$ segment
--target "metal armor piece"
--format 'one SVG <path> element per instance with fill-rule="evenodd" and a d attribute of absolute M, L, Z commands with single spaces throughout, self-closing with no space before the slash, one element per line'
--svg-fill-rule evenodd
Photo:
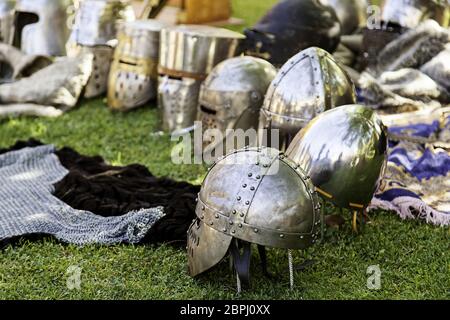
<path fill-rule="evenodd" d="M 86 54 L 91 53 L 93 56 L 93 67 L 91 75 L 87 84 L 85 88 L 84 95 L 85 98 L 92 98 L 100 96 L 107 92 L 108 77 L 110 69 L 112 58 L 113 60 L 114 48 L 107 45 L 97 45 L 95 46 L 80 46 L 80 54 Z"/>
<path fill-rule="evenodd" d="M 12 38 L 14 22 L 15 11 L 14 6 L 15 8 L 15 0 L 0 0 L 0 42 L 10 44 L 12 43 Z"/>
<path fill-rule="evenodd" d="M 157 70 L 159 51 L 159 45 L 160 31 L 166 25 L 161 22 L 154 20 L 137 20 L 139 21 L 129 22 L 125 24 L 119 33 L 117 46 L 109 77 L 108 96 L 108 104 L 111 108 L 119 110 L 126 110 L 140 106 L 157 97 L 157 89 L 158 75 Z"/>
<path fill-rule="evenodd" d="M 365 27 L 367 23 L 367 9 L 369 5 L 367 0 L 323 0 L 323 2 L 333 7 L 336 13 L 341 25 L 341 30 L 343 35 L 347 35 L 351 34 L 357 30 L 358 28 Z"/>
<path fill-rule="evenodd" d="M 71 2 L 70 0 L 17 0 L 13 44 L 28 54 L 55 56 L 62 56 L 66 54 L 65 45 L 68 37 L 67 14 L 67 10 Z"/>
<path fill-rule="evenodd" d="M 313 185 L 301 168 L 295 165 L 277 150 L 268 148 L 249 148 L 232 152 L 215 163 L 203 181 L 196 209 L 197 220 L 192 224 L 188 232 L 188 263 L 191 276 L 195 276 L 209 269 L 222 260 L 227 253 L 233 238 L 262 246 L 289 249 L 304 249 L 316 242 L 319 236 L 321 220 L 318 198 Z"/>
<path fill-rule="evenodd" d="M 220 146 L 223 147 L 219 154 L 222 155 L 230 151 L 223 144 L 224 140 L 215 141 L 214 132 L 208 133 L 211 129 L 217 129 L 225 136 L 227 129 L 239 129 L 246 130 L 252 128 L 257 129 L 260 109 L 262 105 L 266 91 L 271 82 L 276 76 L 277 70 L 267 61 L 257 58 L 246 56 L 242 56 L 226 60 L 217 65 L 202 84 L 200 94 L 198 116 L 204 130 L 203 145 L 205 152 L 210 151 Z M 245 146 L 237 146 L 232 144 L 229 149 L 238 149 Z"/>
<path fill-rule="evenodd" d="M 346 105 L 328 111 L 318 116 L 296 136 L 286 152 L 287 157 L 304 169 L 311 178 L 317 190 L 324 198 L 329 200 L 339 207 L 360 210 L 366 207 L 371 200 L 386 162 L 387 143 L 386 128 L 372 109 L 359 105 Z"/>
<path fill-rule="evenodd" d="M 276 66 L 281 66 L 290 58 L 300 51 L 309 47 L 316 46 L 331 52 L 335 50 L 340 40 L 340 25 L 334 9 L 316 0 L 285 0 L 278 3 L 253 27 L 244 31 L 247 38 L 245 44 L 247 54 L 263 58 L 267 60 Z"/>
<path fill-rule="evenodd" d="M 104 45 L 109 41 L 116 38 L 118 27 L 121 22 L 131 21 L 135 19 L 134 12 L 131 5 L 122 0 L 84 0 L 81 3 L 75 17 L 75 22 L 70 37 L 70 42 L 85 46 Z"/>
<path fill-rule="evenodd" d="M 313 47 L 299 53 L 289 60 L 279 71 L 276 77 L 272 82 L 267 92 L 260 116 L 260 141 L 264 146 L 267 142 L 262 135 L 275 129 L 279 130 L 280 139 L 278 149 L 284 150 L 295 135 L 315 117 L 326 110 L 342 105 L 355 103 L 355 88 L 350 78 L 329 53 L 319 48 Z"/>
<path fill-rule="evenodd" d="M 440 1 L 428 0 L 385 0 L 382 9 L 382 21 L 393 23 L 404 28 L 414 28 L 420 24 L 423 21 L 427 19 L 434 19 L 441 24 L 444 24 L 445 15 L 440 14 L 445 11 L 447 5 L 445 4 L 446 0 L 441 3 L 437 3 Z"/>
<path fill-rule="evenodd" d="M 240 43 L 244 36 L 238 33 L 229 30 L 207 26 L 191 25 L 180 25 L 166 28 L 161 31 L 159 65 L 160 82 L 158 92 L 159 97 L 158 104 L 163 116 L 163 129 L 170 132 L 185 129 L 193 125 L 196 118 L 200 85 L 207 75 L 217 64 L 224 60 L 235 56 L 240 53 Z"/>

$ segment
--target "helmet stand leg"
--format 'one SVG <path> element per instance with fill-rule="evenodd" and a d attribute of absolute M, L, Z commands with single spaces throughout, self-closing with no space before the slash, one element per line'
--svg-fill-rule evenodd
<path fill-rule="evenodd" d="M 290 249 L 288 249 L 288 257 L 289 271 L 290 289 L 293 290 L 294 286 L 294 280 L 293 263 L 292 250 Z"/>

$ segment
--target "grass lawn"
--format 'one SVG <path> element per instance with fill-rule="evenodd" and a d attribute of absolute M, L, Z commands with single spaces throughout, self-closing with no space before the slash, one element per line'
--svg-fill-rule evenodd
<path fill-rule="evenodd" d="M 287 257 L 285 250 L 269 250 L 269 268 L 280 276 L 275 280 L 264 279 L 255 259 L 252 268 L 252 289 L 237 297 L 235 291 L 235 281 L 231 275 L 226 260 L 207 274 L 193 280 L 187 273 L 185 250 L 168 245 L 158 246 L 136 246 L 128 245 L 79 247 L 63 244 L 49 238 L 35 242 L 23 241 L 0 252 L 0 299 L 223 299 L 407 299 L 450 299 L 450 270 L 449 229 L 436 227 L 417 221 L 403 221 L 391 213 L 380 212 L 371 214 L 371 221 L 360 236 L 353 234 L 349 222 L 341 231 L 327 231 L 325 242 L 310 249 L 306 252 L 294 252 L 295 263 L 301 263 L 305 256 L 317 262 L 306 270 L 295 272 L 296 286 L 292 291 L 288 289 Z M 20 118 L 0 120 L 0 147 L 11 145 L 18 139 L 33 137 L 58 146 L 70 146 L 82 153 L 91 155 L 100 154 L 113 164 L 143 163 L 155 174 L 201 183 L 206 168 L 196 165 L 173 165 L 170 161 L 170 151 L 171 143 L 169 137 L 155 134 L 159 123 L 156 110 L 150 106 L 125 114 L 109 112 L 101 99 L 82 102 L 78 108 L 57 119 Z M 248 24 L 254 23 L 275 0 L 234 0 L 234 15 L 245 19 Z M 367 289 L 367 267 L 377 264 L 381 270 L 381 288 L 376 290 Z M 80 290 L 67 288 L 67 268 L 74 265 L 82 268 Z"/>

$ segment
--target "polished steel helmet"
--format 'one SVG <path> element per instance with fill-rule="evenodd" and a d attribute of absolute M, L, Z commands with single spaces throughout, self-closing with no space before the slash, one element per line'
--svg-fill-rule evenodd
<path fill-rule="evenodd" d="M 313 47 L 302 51 L 290 59 L 279 71 L 276 77 L 272 82 L 267 92 L 260 116 L 260 143 L 266 145 L 270 140 L 267 136 L 263 137 L 262 134 L 269 133 L 275 129 L 279 130 L 279 149 L 284 151 L 288 144 L 301 128 L 305 127 L 314 117 L 323 112 L 337 106 L 355 103 L 355 88 L 350 78 L 329 53 L 317 47 Z"/>
<path fill-rule="evenodd" d="M 312 46 L 316 46 L 324 49 L 330 52 L 334 51 L 338 45 L 340 40 L 340 24 L 333 8 L 324 4 L 317 0 L 283 0 L 278 3 L 253 27 L 244 31 L 247 38 L 245 42 L 246 54 L 260 57 L 269 61 L 273 64 L 278 67 L 282 65 L 290 58 L 300 51 Z"/>
<path fill-rule="evenodd" d="M 276 149 L 266 148 L 246 148 L 231 153 L 216 162 L 209 171 L 203 182 L 198 198 L 196 210 L 197 219 L 193 223 L 188 231 L 188 262 L 190 275 L 195 276 L 211 268 L 222 260 L 230 252 L 238 275 L 238 279 L 248 283 L 250 257 L 250 244 L 256 244 L 261 247 L 269 247 L 289 249 L 305 249 L 317 241 L 321 230 L 321 214 L 319 201 L 311 181 L 299 166 L 295 165 Z M 244 256 L 239 255 L 239 245 L 244 248 Z"/>
<path fill-rule="evenodd" d="M 14 35 L 13 44 L 28 54 L 55 56 L 62 56 L 66 54 L 65 45 L 69 34 L 67 22 L 68 15 L 67 11 L 71 1 L 69 0 L 17 0 L 15 21 L 14 26 Z"/>
<path fill-rule="evenodd" d="M 331 6 L 335 10 L 341 25 L 341 31 L 342 35 L 347 35 L 351 34 L 357 30 L 358 28 L 365 27 L 367 23 L 367 9 L 369 5 L 367 0 L 321 0 L 325 3 Z"/>
<path fill-rule="evenodd" d="M 70 37 L 70 42 L 85 46 L 104 45 L 109 41 L 116 38 L 118 28 L 120 24 L 127 21 L 131 21 L 135 18 L 133 9 L 130 4 L 122 0 L 83 0 L 80 4 L 75 16 L 75 20 Z"/>
<path fill-rule="evenodd" d="M 372 198 L 377 186 L 386 161 L 387 143 L 386 129 L 381 121 L 372 109 L 359 105 L 346 105 L 325 112 L 317 117 L 298 133 L 286 152 L 286 156 L 306 171 L 320 195 L 329 200 L 339 207 L 360 210 L 366 208 Z"/>
<path fill-rule="evenodd" d="M 0 42 L 10 44 L 12 43 L 12 39 L 14 22 L 15 10 L 15 0 L 0 0 Z"/>
<path fill-rule="evenodd" d="M 427 19 L 434 19 L 441 24 L 443 24 L 446 16 L 442 14 L 449 5 L 447 1 L 429 0 L 385 0 L 382 7 L 382 19 L 383 21 L 392 23 L 404 28 L 415 28 L 423 21 Z"/>
<path fill-rule="evenodd" d="M 241 56 L 226 60 L 217 65 L 202 84 L 200 92 L 198 118 L 202 123 L 204 152 L 209 152 L 220 147 L 219 156 L 223 155 L 234 149 L 239 149 L 246 145 L 235 145 L 234 136 L 235 131 L 231 132 L 233 142 L 227 146 L 225 142 L 229 129 L 246 131 L 251 128 L 255 129 L 254 147 L 256 144 L 256 130 L 258 125 L 259 113 L 268 87 L 278 71 L 268 62 L 258 58 L 246 56 Z M 225 140 L 220 140 L 215 135 L 215 130 L 219 131 Z"/>
<path fill-rule="evenodd" d="M 201 83 L 216 65 L 224 60 L 235 56 L 240 53 L 240 43 L 244 36 L 238 33 L 225 29 L 199 25 L 181 25 L 166 28 L 161 31 L 160 46 L 159 74 L 158 103 L 162 116 L 164 130 L 171 132 L 185 129 L 193 125 L 197 115 L 198 99 Z"/>
<path fill-rule="evenodd" d="M 124 24 L 118 36 L 119 41 L 115 53 L 109 76 L 108 97 L 108 104 L 112 109 L 121 110 L 126 110 L 140 106 L 157 97 L 157 82 L 158 76 L 157 69 L 158 63 L 160 31 L 166 24 L 155 20 L 139 20 Z"/>

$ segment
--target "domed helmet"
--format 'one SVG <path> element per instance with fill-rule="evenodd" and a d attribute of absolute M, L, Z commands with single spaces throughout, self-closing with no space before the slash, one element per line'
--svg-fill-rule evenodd
<path fill-rule="evenodd" d="M 416 27 L 423 21 L 427 19 L 434 19 L 442 25 L 446 25 L 444 11 L 448 8 L 448 4 L 447 0 L 442 1 L 440 0 L 385 0 L 382 7 L 382 20 L 387 23 L 392 23 L 401 27 L 411 29 Z"/>
<path fill-rule="evenodd" d="M 340 40 L 340 24 L 333 8 L 325 5 L 317 0 L 283 0 L 277 4 L 253 27 L 244 31 L 247 38 L 245 42 L 246 54 L 260 57 L 267 60 L 278 67 L 284 64 L 287 60 L 300 51 L 312 46 L 316 46 L 324 49 L 330 52 L 334 51 L 338 45 Z"/>
<path fill-rule="evenodd" d="M 216 162 L 209 171 L 203 182 L 196 209 L 196 218 L 188 231 L 188 260 L 190 276 L 195 276 L 208 270 L 221 261 L 230 252 L 232 256 L 235 268 L 238 274 L 238 292 L 240 281 L 248 285 L 251 244 L 257 244 L 261 250 L 264 246 L 288 249 L 303 249 L 309 247 L 318 240 L 321 227 L 320 205 L 312 183 L 300 167 L 295 165 L 277 150 L 269 148 L 246 148 L 231 153 Z M 244 248 L 244 254 L 240 256 L 238 243 Z M 292 285 L 292 268 L 290 268 L 291 281 Z"/>
<path fill-rule="evenodd" d="M 14 6 L 15 8 L 15 0 L 0 0 L 0 42 L 10 44 L 12 43 L 12 38 L 14 22 L 15 11 Z"/>
<path fill-rule="evenodd" d="M 347 105 L 332 109 L 319 115 L 297 134 L 285 154 L 295 163 L 305 170 L 310 177 L 318 192 L 322 197 L 334 203 L 338 207 L 351 209 L 356 212 L 365 209 L 371 201 L 386 163 L 387 141 L 386 128 L 372 109 L 359 105 Z"/>
<path fill-rule="evenodd" d="M 316 116 L 321 113 L 337 106 L 355 103 L 355 88 L 350 78 L 329 53 L 317 47 L 313 47 L 302 51 L 290 59 L 279 71 L 276 77 L 272 82 L 267 92 L 260 116 L 260 143 L 274 147 L 271 143 L 278 143 L 279 150 L 285 150 L 292 138 Z M 274 141 L 270 136 L 275 129 L 279 131 L 279 141 Z"/>
<path fill-rule="evenodd" d="M 83 0 L 75 14 L 75 20 L 67 47 L 69 56 L 76 56 L 80 54 L 92 53 L 94 57 L 92 74 L 86 86 L 84 96 L 89 99 L 103 94 L 107 91 L 108 81 L 108 77 L 114 52 L 113 40 L 117 39 L 117 31 L 120 26 L 128 21 L 133 21 L 135 17 L 132 7 L 122 0 Z"/>
<path fill-rule="evenodd" d="M 217 65 L 205 80 L 201 86 L 199 101 L 198 119 L 202 122 L 203 138 L 203 152 L 217 152 L 215 157 L 224 155 L 233 149 L 244 148 L 246 141 L 239 141 L 245 144 L 236 146 L 234 136 L 227 137 L 237 132 L 227 132 L 227 129 L 241 129 L 245 131 L 252 128 L 257 129 L 260 109 L 268 87 L 278 71 L 270 63 L 262 59 L 246 56 L 242 56 L 226 60 Z M 248 145 L 256 146 L 257 138 L 255 130 L 254 139 Z M 216 136 L 216 129 L 223 138 L 223 140 Z"/>
<path fill-rule="evenodd" d="M 162 115 L 163 129 L 169 132 L 179 132 L 192 127 L 197 116 L 198 101 L 201 83 L 217 64 L 240 53 L 240 42 L 244 38 L 242 34 L 225 29 L 201 25 L 180 25 L 166 28 L 161 31 L 160 48 L 158 98 L 158 105 Z"/>
<path fill-rule="evenodd" d="M 157 97 L 157 84 L 158 74 L 157 70 L 159 51 L 159 41 L 161 29 L 166 26 L 164 23 L 154 20 L 139 20 L 124 24 L 119 34 L 119 41 L 109 75 L 108 98 L 108 104 L 110 108 L 125 111 L 140 106 Z"/>
<path fill-rule="evenodd" d="M 17 0 L 15 21 L 14 26 L 14 35 L 13 44 L 27 54 L 54 56 L 62 56 L 66 54 L 65 45 L 69 34 L 67 22 L 68 15 L 67 11 L 71 3 L 71 0 Z"/>
<path fill-rule="evenodd" d="M 341 31 L 342 35 L 348 35 L 353 33 L 359 28 L 366 26 L 367 20 L 367 12 L 368 4 L 367 0 L 321 0 L 326 4 L 330 5 L 335 10 L 341 25 Z"/>

